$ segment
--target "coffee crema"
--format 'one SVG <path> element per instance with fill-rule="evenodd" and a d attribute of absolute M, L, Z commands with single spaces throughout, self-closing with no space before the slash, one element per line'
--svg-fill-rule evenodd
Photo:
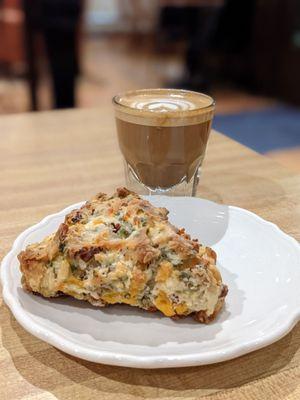
<path fill-rule="evenodd" d="M 203 160 L 210 130 L 214 107 L 214 103 L 211 97 L 194 92 L 170 89 L 146 89 L 129 92 L 115 96 L 114 101 L 119 145 L 125 159 L 129 173 L 139 182 L 151 190 L 167 190 L 185 182 L 188 184 L 194 177 Z"/>
<path fill-rule="evenodd" d="M 146 89 L 127 92 L 114 97 L 116 117 L 129 122 L 134 123 L 153 126 L 180 126 L 196 124 L 202 122 L 212 119 L 214 108 L 214 102 L 211 97 L 195 92 L 182 90 L 166 89 Z"/>

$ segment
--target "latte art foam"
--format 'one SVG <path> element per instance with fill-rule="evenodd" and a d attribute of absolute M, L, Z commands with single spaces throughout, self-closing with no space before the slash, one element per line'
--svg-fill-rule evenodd
<path fill-rule="evenodd" d="M 174 98 L 169 97 L 165 99 L 156 98 L 158 99 L 151 98 L 147 100 L 137 100 L 132 103 L 131 107 L 141 110 L 145 110 L 155 112 L 186 111 L 195 109 L 195 104 L 189 101 L 184 99 Z"/>
<path fill-rule="evenodd" d="M 208 96 L 195 92 L 182 90 L 164 89 L 147 89 L 128 92 L 115 96 L 114 100 L 116 113 L 117 117 L 128 122 L 152 126 L 180 126 L 197 124 L 211 119 L 214 106 L 213 100 Z"/>

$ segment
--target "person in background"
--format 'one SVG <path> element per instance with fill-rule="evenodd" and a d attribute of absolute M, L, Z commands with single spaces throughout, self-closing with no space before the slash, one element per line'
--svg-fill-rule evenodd
<path fill-rule="evenodd" d="M 32 109 L 37 109 L 37 103 L 36 92 L 38 79 L 37 74 L 36 61 L 37 57 L 36 42 L 36 34 L 42 35 L 45 46 L 52 82 L 55 108 L 67 108 L 74 107 L 76 102 L 75 90 L 76 88 L 76 79 L 79 71 L 78 36 L 81 16 L 83 8 L 83 0 L 23 0 L 23 8 L 25 16 L 25 28 L 26 48 L 31 94 Z"/>
<path fill-rule="evenodd" d="M 185 75 L 180 81 L 171 83 L 174 86 L 194 90 L 210 92 L 210 72 L 205 61 L 208 50 L 211 48 L 213 39 L 217 30 L 221 12 L 224 6 L 224 0 L 161 0 L 160 4 L 162 7 L 160 21 L 160 25 L 165 25 L 167 29 L 174 27 L 176 37 L 176 30 L 179 35 L 178 24 L 181 24 L 183 32 L 187 40 L 187 47 L 185 55 Z"/>

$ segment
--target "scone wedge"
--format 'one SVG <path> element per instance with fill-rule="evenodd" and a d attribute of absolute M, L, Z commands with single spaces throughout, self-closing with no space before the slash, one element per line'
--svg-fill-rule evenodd
<path fill-rule="evenodd" d="M 214 319 L 222 307 L 228 289 L 222 282 L 221 276 L 216 266 L 216 255 L 213 250 L 200 244 L 185 233 L 184 229 L 178 229 L 168 222 L 166 209 L 153 206 L 147 201 L 125 188 L 120 188 L 113 195 L 99 194 L 86 203 L 79 209 L 68 214 L 56 233 L 45 238 L 42 242 L 30 245 L 19 256 L 23 288 L 31 292 L 47 297 L 54 297 L 65 295 L 88 301 L 93 305 L 102 307 L 110 304 L 123 303 L 150 311 L 160 311 L 167 317 L 177 318 L 192 315 L 198 322 L 208 322 Z"/>

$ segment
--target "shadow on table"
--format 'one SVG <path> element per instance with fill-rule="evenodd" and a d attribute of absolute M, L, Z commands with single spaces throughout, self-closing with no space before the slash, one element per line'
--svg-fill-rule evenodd
<path fill-rule="evenodd" d="M 269 376 L 284 368 L 293 358 L 299 347 L 300 323 L 295 327 L 291 333 L 276 343 L 265 348 L 231 361 L 206 366 L 172 369 L 146 370 L 107 366 L 86 361 L 67 355 L 30 335 L 17 323 L 6 307 L 2 306 L 0 310 L 2 325 L 2 344 L 10 354 L 15 367 L 27 382 L 39 388 L 53 393 L 58 399 L 65 400 L 72 398 L 79 391 L 85 395 L 79 398 L 90 399 L 99 399 L 100 392 L 114 399 L 116 394 L 120 400 L 129 396 L 138 396 L 139 398 L 188 397 L 192 395 L 199 397 L 221 390 L 234 388 L 260 378 Z M 296 388 L 290 385 L 288 390 L 292 391 Z"/>
<path fill-rule="evenodd" d="M 200 180 L 200 182 L 197 193 L 198 197 L 210 200 L 220 204 L 225 203 L 229 205 L 237 205 L 240 207 L 251 208 L 255 213 L 258 208 L 267 206 L 269 209 L 273 209 L 277 208 L 277 213 L 284 206 L 287 200 L 286 192 L 279 182 L 269 178 L 255 174 L 236 171 L 234 173 L 225 171 L 223 175 L 221 174 L 216 175 L 214 174 L 210 175 L 209 169 L 202 184 Z M 263 174 L 266 172 L 262 164 L 261 173 Z M 292 174 L 287 171 L 286 175 Z M 219 186 L 222 193 L 218 191 Z M 230 199 L 234 197 L 234 202 Z"/>

